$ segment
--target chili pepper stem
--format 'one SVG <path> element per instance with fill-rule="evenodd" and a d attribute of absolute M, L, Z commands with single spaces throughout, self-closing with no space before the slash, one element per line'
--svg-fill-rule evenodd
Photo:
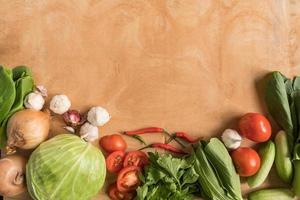
<path fill-rule="evenodd" d="M 169 143 L 173 140 L 175 140 L 182 148 L 186 148 L 186 145 L 182 143 L 179 139 L 175 137 L 165 130 L 164 131 L 163 133 L 166 134 L 169 138 L 173 138 L 171 140 L 169 139 L 167 143 Z"/>

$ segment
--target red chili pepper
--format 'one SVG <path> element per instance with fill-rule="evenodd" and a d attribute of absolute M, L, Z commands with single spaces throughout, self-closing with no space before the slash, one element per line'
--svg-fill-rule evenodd
<path fill-rule="evenodd" d="M 166 150 L 174 153 L 181 154 L 187 154 L 187 153 L 180 149 L 174 147 L 169 144 L 159 143 L 154 143 L 152 144 L 148 147 L 157 148 L 158 148 Z"/>
<path fill-rule="evenodd" d="M 163 133 L 166 131 L 162 128 L 156 127 L 147 127 L 149 128 L 144 128 L 132 131 L 127 131 L 123 132 L 124 134 L 129 135 L 138 135 L 148 133 Z"/>
<path fill-rule="evenodd" d="M 176 132 L 174 133 L 175 137 L 180 138 L 190 143 L 195 143 L 199 141 L 199 139 L 197 139 L 188 134 L 184 132 Z"/>

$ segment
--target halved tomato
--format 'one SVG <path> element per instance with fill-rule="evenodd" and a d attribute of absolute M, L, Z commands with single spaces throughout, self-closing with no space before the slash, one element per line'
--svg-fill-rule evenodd
<path fill-rule="evenodd" d="M 125 152 L 123 151 L 116 151 L 110 154 L 109 155 L 106 159 L 106 166 L 108 171 L 112 173 L 118 172 L 122 169 L 123 165 L 124 158 L 125 156 Z"/>
<path fill-rule="evenodd" d="M 141 172 L 141 168 L 136 166 L 130 166 L 122 169 L 119 173 L 117 179 L 117 187 L 120 192 L 129 192 L 133 191 L 140 185 L 139 174 Z"/>
<path fill-rule="evenodd" d="M 145 152 L 139 151 L 133 151 L 126 154 L 123 165 L 125 167 L 131 166 L 135 166 L 143 168 L 144 166 L 148 165 L 149 162 L 148 157 Z"/>
<path fill-rule="evenodd" d="M 110 185 L 108 190 L 108 194 L 111 199 L 112 200 L 132 200 L 134 197 L 135 196 L 134 193 L 130 193 L 122 192 L 118 191 L 116 183 L 115 183 L 111 185 Z"/>

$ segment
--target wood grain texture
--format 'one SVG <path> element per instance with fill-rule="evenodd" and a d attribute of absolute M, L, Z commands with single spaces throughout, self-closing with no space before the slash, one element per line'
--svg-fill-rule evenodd
<path fill-rule="evenodd" d="M 111 122 L 100 130 L 102 135 L 113 133 L 122 130 L 133 129 L 150 125 L 162 126 L 170 130 L 182 130 L 201 137 L 208 137 L 218 135 L 227 127 L 234 127 L 239 116 L 248 111 L 266 112 L 262 99 L 263 91 L 261 80 L 268 71 L 279 70 L 288 75 L 300 74 L 300 52 L 299 48 L 300 38 L 300 3 L 295 0 L 184 0 L 122 0 L 50 0 L 0 0 L 0 63 L 10 66 L 24 64 L 32 67 L 37 83 L 45 85 L 52 94 L 65 93 L 72 99 L 72 107 L 85 111 L 91 105 L 101 105 L 107 108 L 113 116 Z M 274 172 L 272 178 L 264 186 L 272 185 L 276 186 L 281 185 Z M 52 133 L 62 132 L 58 122 L 52 126 Z M 106 200 L 103 190 L 96 199 Z M 242 189 L 246 192 L 250 190 L 244 184 Z M 148 140 L 163 140 L 163 137 L 153 138 Z M 129 144 L 133 146 L 138 144 L 130 140 Z M 27 199 L 23 196 L 18 199 Z"/>

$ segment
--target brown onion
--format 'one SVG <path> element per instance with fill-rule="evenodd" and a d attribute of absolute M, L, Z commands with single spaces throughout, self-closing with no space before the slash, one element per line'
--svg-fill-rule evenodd
<path fill-rule="evenodd" d="M 26 109 L 16 112 L 9 120 L 7 126 L 7 137 L 8 135 L 7 145 L 8 149 L 14 149 L 18 148 L 23 149 L 32 149 L 36 148 L 39 144 L 47 139 L 49 131 L 50 123 L 50 118 L 49 114 L 31 109 Z"/>
<path fill-rule="evenodd" d="M 27 160 L 23 157 L 19 155 L 10 155 L 5 157 L 0 160 L 0 195 L 3 196 L 8 197 L 12 197 L 17 195 L 20 194 L 26 190 L 25 172 L 26 170 L 26 162 Z"/>

